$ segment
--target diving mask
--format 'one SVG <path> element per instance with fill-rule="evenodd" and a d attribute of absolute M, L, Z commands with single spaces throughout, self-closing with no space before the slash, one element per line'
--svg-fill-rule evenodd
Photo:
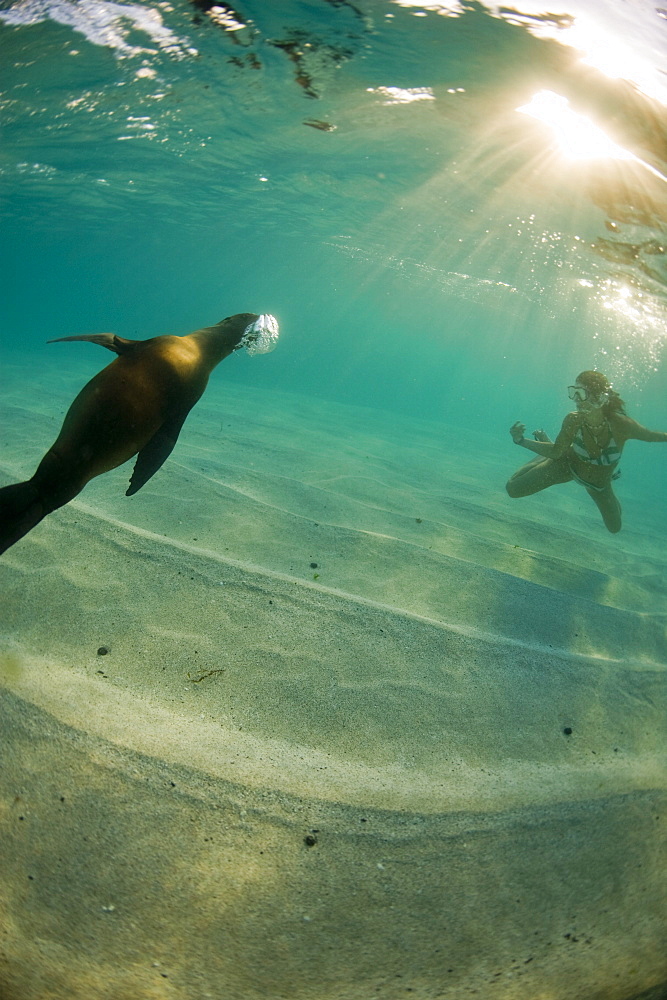
<path fill-rule="evenodd" d="M 609 400 L 609 392 L 603 392 L 595 396 L 590 393 L 585 387 L 577 385 L 572 385 L 568 387 L 568 394 L 569 398 L 579 404 L 587 404 L 587 408 L 594 409 L 602 408 Z"/>
<path fill-rule="evenodd" d="M 255 321 L 247 326 L 237 348 L 245 348 L 250 356 L 267 353 L 275 349 L 279 335 L 279 326 L 275 317 L 270 314 L 261 314 Z"/>

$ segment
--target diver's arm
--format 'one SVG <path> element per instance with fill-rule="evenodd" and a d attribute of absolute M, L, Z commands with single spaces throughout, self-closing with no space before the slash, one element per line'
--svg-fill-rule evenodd
<path fill-rule="evenodd" d="M 636 421 L 626 416 L 618 416 L 617 419 L 621 427 L 622 433 L 626 440 L 633 439 L 654 443 L 667 443 L 667 432 L 651 430 L 643 426 Z"/>
<path fill-rule="evenodd" d="M 510 430 L 514 443 L 523 447 L 542 457 L 556 459 L 566 453 L 572 442 L 578 423 L 577 414 L 572 413 L 566 416 L 560 431 L 555 441 L 543 440 L 534 440 L 524 437 L 525 426 L 517 421 Z M 540 432 L 541 437 L 546 435 Z"/>
<path fill-rule="evenodd" d="M 521 440 L 515 441 L 515 443 L 541 456 L 550 458 L 553 457 L 554 442 L 550 442 L 538 441 L 524 437 Z"/>

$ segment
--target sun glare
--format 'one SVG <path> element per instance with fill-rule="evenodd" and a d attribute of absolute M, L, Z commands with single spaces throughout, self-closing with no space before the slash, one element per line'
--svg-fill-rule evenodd
<path fill-rule="evenodd" d="M 562 152 L 571 159 L 616 159 L 633 160 L 637 158 L 633 154 L 612 141 L 600 128 L 584 116 L 572 110 L 567 99 L 551 91 L 543 90 L 536 94 L 529 103 L 515 109 L 547 124 L 552 128 Z"/>

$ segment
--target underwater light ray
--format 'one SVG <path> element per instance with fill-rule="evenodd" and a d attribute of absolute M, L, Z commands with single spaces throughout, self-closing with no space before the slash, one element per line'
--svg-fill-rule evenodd
<path fill-rule="evenodd" d="M 524 82 L 512 81 L 511 89 L 496 89 L 490 102 L 469 94 L 462 98 L 468 134 L 458 128 L 464 113 L 437 85 L 426 87 L 421 79 L 419 94 L 429 93 L 429 100 L 405 101 L 411 107 L 389 112 L 417 142 L 421 134 L 429 134 L 430 162 L 414 175 L 409 189 L 399 183 L 389 187 L 381 208 L 361 231 L 331 243 L 341 253 L 364 261 L 363 298 L 387 282 L 414 284 L 475 306 L 482 306 L 503 313 L 509 347 L 519 331 L 531 328 L 536 349 L 549 353 L 552 324 L 560 313 L 587 315 L 578 281 L 584 279 L 597 289 L 604 266 L 598 249 L 600 229 L 605 219 L 620 220 L 627 205 L 635 210 L 639 194 L 647 216 L 661 215 L 656 206 L 662 195 L 645 170 L 664 182 L 664 177 L 586 118 L 570 109 L 566 99 L 550 91 L 539 91 L 548 110 L 570 125 L 569 156 L 564 156 L 563 143 L 548 140 L 549 119 L 529 124 L 525 117 L 533 111 Z M 628 327 L 636 317 L 624 302 L 616 309 L 597 300 L 590 307 L 590 322 L 605 349 L 631 340 Z M 395 91 L 388 86 L 364 91 L 374 101 Z M 503 238 L 511 237 L 511 252 L 507 252 Z M 573 346 L 581 338 L 572 326 Z"/>
<path fill-rule="evenodd" d="M 505 316 L 501 349 L 509 348 L 520 330 L 531 328 L 532 350 L 546 357 L 552 348 L 552 324 L 560 313 L 585 315 L 595 334 L 587 349 L 608 361 L 613 351 L 616 366 L 627 367 L 630 357 L 637 368 L 654 370 L 663 340 L 643 313 L 631 308 L 627 295 L 617 302 L 597 294 L 600 276 L 595 244 L 600 209 L 582 179 L 580 166 L 573 175 L 561 168 L 559 152 L 552 147 L 537 147 L 516 132 L 509 117 L 496 122 L 484 145 L 486 155 L 481 155 L 478 144 L 430 177 L 401 200 L 400 210 L 409 208 L 412 221 L 443 218 L 443 235 L 426 255 L 420 249 L 419 228 L 404 232 L 398 224 L 392 232 L 403 235 L 393 259 L 377 258 L 368 279 L 371 284 L 390 268 L 398 272 L 404 282 L 427 279 L 451 297 L 489 306 Z M 498 225 L 512 232 L 513 254 L 498 253 Z M 581 334 L 575 323 L 568 334 L 558 330 L 559 345 L 571 338 L 571 350 L 581 349 Z M 462 211 L 474 186 L 478 200 L 475 214 Z M 587 304 L 582 298 L 580 283 L 584 280 L 591 291 Z M 560 275 L 556 282 L 548 280 L 555 267 Z M 516 134 L 516 141 L 499 141 Z M 631 161 L 626 169 L 639 172 Z M 402 215 L 394 208 L 395 222 Z M 393 215 L 388 207 L 385 222 Z"/>

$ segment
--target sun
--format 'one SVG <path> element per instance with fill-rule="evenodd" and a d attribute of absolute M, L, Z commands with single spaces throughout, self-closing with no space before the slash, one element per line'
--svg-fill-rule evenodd
<path fill-rule="evenodd" d="M 529 103 L 517 108 L 518 112 L 526 114 L 549 125 L 552 129 L 562 153 L 571 159 L 579 160 L 590 159 L 636 160 L 634 154 L 615 143 L 596 125 L 586 117 L 572 110 L 567 99 L 551 91 L 543 90 L 534 95 Z"/>

